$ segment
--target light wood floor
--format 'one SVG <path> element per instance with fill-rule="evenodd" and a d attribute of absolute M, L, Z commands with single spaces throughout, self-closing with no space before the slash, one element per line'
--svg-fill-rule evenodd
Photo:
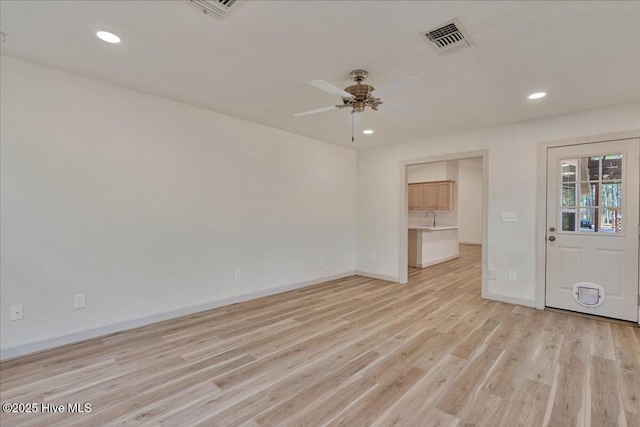
<path fill-rule="evenodd" d="M 1 426 L 89 426 L 98 425 L 225 426 L 390 425 L 419 426 L 640 426 L 640 332 L 635 327 L 484 300 L 480 298 L 480 247 L 461 246 L 461 258 L 434 267 L 410 270 L 410 285 L 404 286 L 357 276 L 213 310 L 1 363 L 1 402 L 91 403 L 91 413 L 2 414 Z"/>

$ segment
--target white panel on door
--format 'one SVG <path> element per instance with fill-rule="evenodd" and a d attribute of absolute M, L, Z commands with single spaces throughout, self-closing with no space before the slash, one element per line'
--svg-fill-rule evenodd
<path fill-rule="evenodd" d="M 597 267 L 597 275 L 598 279 L 597 283 L 604 287 L 606 290 L 608 297 L 621 296 L 623 272 L 623 258 L 622 260 L 623 251 L 600 249 L 596 251 Z"/>
<path fill-rule="evenodd" d="M 561 289 L 571 290 L 573 284 L 579 282 L 581 269 L 580 267 L 581 259 L 580 255 L 581 251 L 579 248 L 565 247 L 558 248 L 559 257 L 559 266 L 561 273 L 561 279 L 558 288 Z"/>

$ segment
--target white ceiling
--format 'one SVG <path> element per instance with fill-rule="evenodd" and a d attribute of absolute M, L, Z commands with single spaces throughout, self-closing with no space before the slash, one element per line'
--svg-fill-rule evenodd
<path fill-rule="evenodd" d="M 1 44 L 1 53 L 231 115 L 327 142 L 358 148 L 419 140 L 427 137 L 640 100 L 640 1 L 425 2 L 419 1 L 248 1 L 223 20 L 204 14 L 188 1 L 0 1 L 0 30 L 7 34 L 7 40 Z M 427 110 L 423 117 L 413 118 L 366 110 L 363 125 L 376 131 L 372 136 L 359 135 L 352 145 L 347 109 L 296 118 L 292 114 L 338 103 L 340 99 L 306 84 L 309 80 L 322 79 L 344 88 L 350 84 L 349 71 L 360 67 L 369 71 L 368 83 L 378 88 L 400 77 L 413 74 L 424 82 L 417 90 L 388 97 L 389 102 L 418 106 Z M 444 55 L 435 51 L 419 34 L 453 18 L 458 18 L 475 43 L 473 47 Z M 108 45 L 92 35 L 100 28 L 114 32 L 124 40 L 120 45 Z M 526 99 L 527 94 L 542 90 L 549 93 L 545 99 L 533 102 Z"/>

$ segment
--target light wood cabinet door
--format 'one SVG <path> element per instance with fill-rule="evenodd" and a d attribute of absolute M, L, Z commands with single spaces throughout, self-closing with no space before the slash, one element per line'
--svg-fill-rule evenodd
<path fill-rule="evenodd" d="M 423 209 L 428 210 L 437 209 L 438 194 L 437 183 L 423 183 Z"/>
<path fill-rule="evenodd" d="M 416 210 L 423 209 L 423 184 L 409 184 L 410 200 L 410 204 L 409 209 Z"/>
<path fill-rule="evenodd" d="M 441 210 L 448 210 L 452 209 L 452 182 L 447 182 L 437 183 L 437 196 L 436 209 Z"/>
<path fill-rule="evenodd" d="M 449 210 L 453 209 L 453 187 L 454 181 L 433 181 L 435 182 L 414 183 L 408 184 L 409 192 L 409 210 Z"/>

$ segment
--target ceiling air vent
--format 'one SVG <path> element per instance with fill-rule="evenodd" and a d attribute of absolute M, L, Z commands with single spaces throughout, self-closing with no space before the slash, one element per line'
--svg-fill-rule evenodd
<path fill-rule="evenodd" d="M 421 34 L 423 35 L 438 52 L 448 52 L 471 46 L 473 43 L 462 27 L 458 19 L 454 19 Z"/>
<path fill-rule="evenodd" d="M 236 9 L 242 2 L 241 0 L 191 0 L 191 2 L 202 10 L 204 14 L 212 14 L 217 17 L 222 19 L 223 18 L 232 11 Z"/>

